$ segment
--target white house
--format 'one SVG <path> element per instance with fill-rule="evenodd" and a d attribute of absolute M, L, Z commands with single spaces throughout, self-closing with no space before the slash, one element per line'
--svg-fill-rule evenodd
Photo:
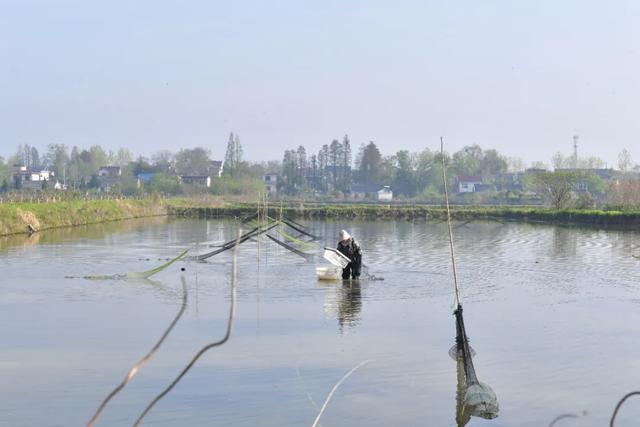
<path fill-rule="evenodd" d="M 277 188 L 278 174 L 274 173 L 266 173 L 263 178 L 263 181 L 265 185 L 266 189 L 269 194 L 276 194 L 277 192 Z"/>
<path fill-rule="evenodd" d="M 30 177 L 30 181 L 49 181 L 54 174 L 53 172 L 45 169 L 41 169 L 43 170 L 33 170 L 29 171 Z"/>
<path fill-rule="evenodd" d="M 353 184 L 350 190 L 351 197 L 355 199 L 367 199 L 367 198 L 385 202 L 392 201 L 393 197 L 393 193 L 390 186 L 386 186 L 377 184 Z"/>
<path fill-rule="evenodd" d="M 378 201 L 382 201 L 389 202 L 393 200 L 393 193 L 390 187 L 391 186 L 383 186 L 383 187 L 376 191 L 376 198 Z"/>
<path fill-rule="evenodd" d="M 43 189 L 43 183 L 51 180 L 54 176 L 54 172 L 46 169 L 29 169 L 24 165 L 13 165 L 13 179 L 16 184 L 19 182 L 22 187 L 26 189 Z"/>
<path fill-rule="evenodd" d="M 468 193 L 477 191 L 475 187 L 483 184 L 481 176 L 457 176 L 456 179 L 459 193 Z"/>

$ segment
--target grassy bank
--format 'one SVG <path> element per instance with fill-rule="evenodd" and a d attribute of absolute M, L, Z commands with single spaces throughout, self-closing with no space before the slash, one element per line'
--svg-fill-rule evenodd
<path fill-rule="evenodd" d="M 227 217 L 244 218 L 256 213 L 258 205 L 247 203 L 225 202 L 218 198 L 190 198 L 130 200 L 61 201 L 46 203 L 12 203 L 0 204 L 0 235 L 27 233 L 31 229 L 36 230 L 92 224 L 136 218 L 170 215 L 205 218 Z M 452 217 L 457 221 L 487 220 L 534 222 L 578 225 L 635 227 L 640 226 L 640 210 L 558 210 L 536 207 L 506 207 L 494 206 L 466 207 L 454 206 L 452 210 Z M 446 221 L 446 211 L 442 206 L 428 205 L 328 204 L 316 203 L 271 207 L 268 212 L 273 218 L 282 215 L 293 218 L 318 219 L 409 220 Z"/>
<path fill-rule="evenodd" d="M 146 200 L 106 200 L 84 201 L 79 200 L 44 203 L 10 203 L 0 204 L 0 235 L 7 235 L 28 232 L 30 228 L 37 230 L 41 230 L 60 227 L 75 226 L 127 219 L 164 215 L 168 213 L 169 200 L 161 200 L 150 199 Z"/>
<path fill-rule="evenodd" d="M 483 207 L 464 207 L 454 206 L 451 211 L 453 219 L 465 221 L 485 219 L 492 220 L 514 220 L 526 222 L 536 222 L 607 226 L 640 226 L 640 210 L 583 210 L 573 209 L 559 210 L 537 207 L 503 207 L 499 206 Z M 351 205 L 328 204 L 324 205 L 304 205 L 269 208 L 269 214 L 276 218 L 281 214 L 294 218 L 323 219 L 349 219 L 382 220 L 396 219 L 411 220 L 432 220 L 441 221 L 446 220 L 446 211 L 442 206 L 423 205 Z M 222 207 L 191 206 L 187 207 L 170 206 L 170 213 L 183 216 L 194 216 L 203 218 L 224 217 L 245 217 L 257 212 L 257 206 L 252 204 L 230 204 Z"/>

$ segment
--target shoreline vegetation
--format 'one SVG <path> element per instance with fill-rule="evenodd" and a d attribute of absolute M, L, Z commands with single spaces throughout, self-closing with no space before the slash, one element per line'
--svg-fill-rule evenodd
<path fill-rule="evenodd" d="M 159 216 L 171 216 L 201 218 L 246 218 L 257 212 L 258 204 L 225 200 L 218 198 L 176 198 L 164 199 L 151 197 L 143 200 L 127 199 L 105 200 L 72 200 L 41 203 L 14 203 L 0 204 L 0 235 L 31 233 L 47 229 L 78 226 L 131 219 Z M 556 209 L 545 207 L 508 206 L 452 206 L 451 214 L 454 220 L 468 222 L 476 220 L 510 221 L 604 227 L 631 227 L 640 225 L 640 209 Z M 443 206 L 435 205 L 323 203 L 311 202 L 273 202 L 268 209 L 271 216 L 309 219 L 416 220 L 440 222 L 446 220 L 446 211 Z"/>

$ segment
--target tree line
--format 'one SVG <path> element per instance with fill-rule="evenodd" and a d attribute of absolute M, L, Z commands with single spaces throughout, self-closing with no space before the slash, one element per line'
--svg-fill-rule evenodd
<path fill-rule="evenodd" d="M 211 149 L 205 147 L 183 148 L 177 151 L 159 150 L 149 157 L 135 156 L 127 147 L 112 151 L 97 145 L 82 148 L 63 144 L 49 144 L 42 154 L 37 148 L 27 144 L 19 145 L 15 153 L 5 161 L 0 156 L 0 191 L 12 190 L 12 164 L 22 164 L 31 169 L 46 168 L 53 172 L 57 181 L 64 182 L 69 189 L 88 190 L 100 187 L 98 169 L 102 166 L 119 166 L 123 169 L 118 191 L 127 192 L 140 191 L 137 176 L 146 173 L 154 176 L 145 185 L 145 191 L 177 193 L 190 191 L 182 185 L 178 177 L 185 175 L 206 175 L 212 173 L 212 160 L 224 160 L 223 176 L 213 180 L 211 191 L 217 194 L 241 194 L 263 190 L 262 178 L 267 173 L 278 174 L 278 191 L 285 196 L 302 197 L 320 195 L 340 198 L 356 189 L 386 185 L 390 185 L 396 197 L 420 200 L 437 199 L 443 191 L 442 176 L 443 159 L 440 151 L 427 148 L 417 152 L 401 149 L 385 156 L 374 141 L 362 142 L 355 152 L 348 134 L 322 145 L 317 151 L 308 149 L 303 145 L 284 151 L 281 161 L 250 162 L 244 159 L 244 151 L 239 135 L 231 133 L 226 142 L 226 149 L 213 156 Z M 484 149 L 475 143 L 450 154 L 444 152 L 444 163 L 453 188 L 456 177 L 474 177 L 487 186 L 497 186 L 507 172 L 521 172 L 526 168 L 523 160 L 506 157 L 493 149 Z M 597 157 L 579 157 L 557 153 L 550 158 L 552 166 L 569 173 L 574 169 L 602 168 L 606 164 Z M 618 157 L 618 166 L 621 171 L 629 172 L 640 169 L 625 148 Z M 595 182 L 587 183 L 575 177 L 570 179 L 596 191 L 604 192 L 602 183 Z M 527 181 L 527 187 L 545 193 L 551 192 L 541 180 L 537 185 Z M 532 162 L 528 166 L 534 169 L 550 169 L 543 162 Z"/>
<path fill-rule="evenodd" d="M 296 149 L 285 150 L 282 163 L 281 191 L 290 195 L 319 192 L 324 193 L 348 193 L 354 185 L 390 185 L 393 189 L 394 193 L 409 198 L 425 193 L 429 194 L 438 193 L 442 190 L 442 154 L 427 148 L 419 152 L 400 150 L 391 155 L 384 156 L 373 140 L 361 145 L 353 162 L 349 137 L 345 135 L 341 141 L 335 139 L 329 144 L 324 144 L 317 153 L 308 157 L 306 148 L 301 145 Z M 462 175 L 478 175 L 488 182 L 509 169 L 509 160 L 494 150 L 484 150 L 478 145 L 467 146 L 451 155 L 445 153 L 445 163 L 451 176 Z"/>

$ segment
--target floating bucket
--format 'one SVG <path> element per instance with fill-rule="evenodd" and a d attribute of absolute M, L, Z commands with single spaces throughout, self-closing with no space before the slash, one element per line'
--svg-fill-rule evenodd
<path fill-rule="evenodd" d="M 336 280 L 340 279 L 343 270 L 339 267 L 333 266 L 325 266 L 323 267 L 316 267 L 316 273 L 318 280 Z"/>

